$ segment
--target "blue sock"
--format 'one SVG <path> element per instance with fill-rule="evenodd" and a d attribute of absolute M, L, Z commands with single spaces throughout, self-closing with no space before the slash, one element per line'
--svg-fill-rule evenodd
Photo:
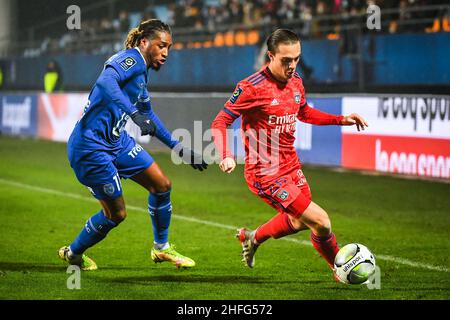
<path fill-rule="evenodd" d="M 152 223 L 153 228 L 154 242 L 158 244 L 164 244 L 168 242 L 168 234 L 171 217 L 172 209 L 170 198 L 170 190 L 163 193 L 150 193 L 148 199 L 148 207 Z"/>
<path fill-rule="evenodd" d="M 102 210 L 89 219 L 86 223 L 84 227 L 78 236 L 70 246 L 71 251 L 75 254 L 81 254 L 90 247 L 91 247 L 105 238 L 108 232 L 112 229 L 118 225 L 116 223 L 105 216 Z"/>

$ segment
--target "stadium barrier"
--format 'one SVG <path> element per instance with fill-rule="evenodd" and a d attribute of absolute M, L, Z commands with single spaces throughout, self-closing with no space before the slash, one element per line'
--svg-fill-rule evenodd
<path fill-rule="evenodd" d="M 442 96 L 379 96 L 377 97 L 343 97 L 342 102 L 342 110 L 345 115 L 359 109 L 371 126 L 366 131 L 357 133 L 350 127 L 342 127 L 342 167 L 351 168 L 442 178 L 450 179 L 450 98 Z"/>
<path fill-rule="evenodd" d="M 328 165 L 346 168 L 450 179 L 450 96 L 389 95 L 329 96 L 312 96 L 308 100 L 310 105 L 332 114 L 348 114 L 356 112 L 362 115 L 370 124 L 366 131 L 357 132 L 355 127 L 325 126 L 313 126 L 303 123 L 297 122 L 295 145 L 302 163 Z M 37 94 L 0 94 L 0 132 L 7 135 L 20 136 L 28 136 L 63 142 L 67 140 L 87 101 L 88 93 L 54 94 L 35 93 Z M 208 94 L 188 93 L 154 93 L 152 102 L 154 109 L 170 130 L 186 138 L 183 142 L 198 150 L 203 150 L 211 143 L 211 136 L 207 134 L 210 124 L 227 99 L 229 94 L 212 93 Z M 139 129 L 129 120 L 126 129 L 135 138 L 151 150 L 162 149 L 163 145 L 156 140 L 147 136 L 141 137 Z M 243 158 L 244 152 L 239 131 L 241 119 L 237 119 L 232 126 L 234 130 L 234 152 L 238 158 Z"/>
<path fill-rule="evenodd" d="M 0 95 L 0 131 L 2 134 L 28 136 L 37 136 L 37 97 L 39 97 L 35 94 L 26 95 L 13 94 L 9 95 Z"/>

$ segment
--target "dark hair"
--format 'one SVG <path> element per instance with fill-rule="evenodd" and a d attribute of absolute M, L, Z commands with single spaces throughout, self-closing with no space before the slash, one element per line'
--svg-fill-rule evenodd
<path fill-rule="evenodd" d="M 301 41 L 300 40 L 300 39 L 296 33 L 288 29 L 277 29 L 268 37 L 267 42 L 266 41 L 268 50 L 272 53 L 276 53 L 277 49 L 280 44 L 294 44 Z"/>
<path fill-rule="evenodd" d="M 141 39 L 146 38 L 153 38 L 157 32 L 166 32 L 172 34 L 170 26 L 163 22 L 157 19 L 149 19 L 140 23 L 138 27 L 131 29 L 128 34 L 124 44 L 126 49 L 130 49 L 139 45 Z"/>

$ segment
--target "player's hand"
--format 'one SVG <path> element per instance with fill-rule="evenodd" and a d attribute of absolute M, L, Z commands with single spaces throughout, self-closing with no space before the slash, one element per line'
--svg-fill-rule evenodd
<path fill-rule="evenodd" d="M 174 149 L 173 149 L 184 162 L 191 165 L 192 168 L 202 171 L 207 169 L 208 165 L 203 159 L 202 155 L 197 153 L 189 148 L 187 147 L 183 147 L 180 142 L 179 144 L 174 147 Z"/>
<path fill-rule="evenodd" d="M 236 165 L 236 164 L 235 160 L 231 157 L 227 157 L 220 162 L 219 167 L 222 171 L 226 173 L 230 173 L 235 169 Z"/>
<path fill-rule="evenodd" d="M 147 116 L 143 114 L 138 111 L 135 111 L 131 116 L 132 119 L 134 123 L 140 127 L 142 136 L 147 135 L 154 136 L 156 132 L 156 126 Z"/>
<path fill-rule="evenodd" d="M 356 125 L 358 131 L 364 130 L 365 127 L 368 127 L 368 125 L 364 118 L 360 116 L 360 115 L 356 113 L 352 113 L 351 115 L 345 116 L 341 122 L 341 125 L 351 126 L 352 125 Z"/>

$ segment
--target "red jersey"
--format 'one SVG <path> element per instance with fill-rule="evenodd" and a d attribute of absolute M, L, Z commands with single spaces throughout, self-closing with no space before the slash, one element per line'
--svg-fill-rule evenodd
<path fill-rule="evenodd" d="M 262 183 L 269 182 L 294 170 L 300 169 L 301 165 L 294 146 L 296 125 L 296 119 L 308 123 L 321 125 L 340 124 L 343 117 L 322 112 L 307 105 L 304 86 L 300 77 L 297 73 L 285 83 L 281 83 L 274 78 L 268 67 L 264 67 L 258 72 L 239 82 L 233 94 L 216 117 L 212 124 L 214 141 L 222 159 L 233 156 L 228 147 L 226 129 L 237 117 L 242 116 L 242 137 L 245 148 L 245 177 L 247 181 L 252 183 L 256 181 Z"/>

